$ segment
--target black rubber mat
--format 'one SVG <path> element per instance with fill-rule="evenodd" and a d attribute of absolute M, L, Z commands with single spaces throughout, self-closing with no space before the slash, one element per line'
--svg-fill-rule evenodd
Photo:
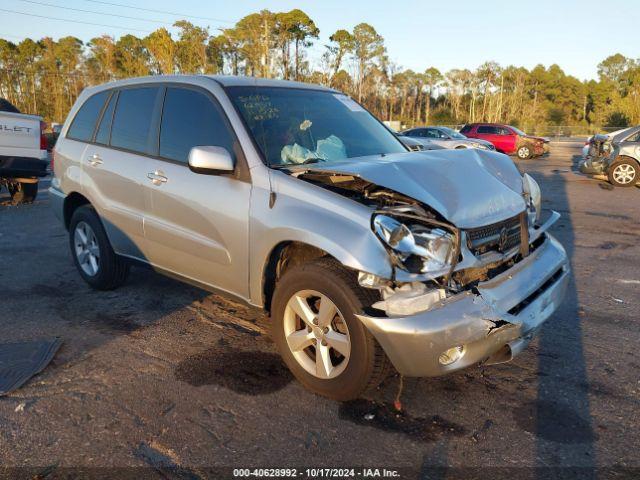
<path fill-rule="evenodd" d="M 5 395 L 21 386 L 32 377 L 44 369 L 50 362 L 62 343 L 60 339 L 54 338 L 55 339 L 33 341 L 17 343 L 8 343 L 0 344 L 0 396 Z"/>

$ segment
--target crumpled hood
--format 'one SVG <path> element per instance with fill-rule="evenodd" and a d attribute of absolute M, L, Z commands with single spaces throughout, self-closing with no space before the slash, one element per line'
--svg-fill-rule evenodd
<path fill-rule="evenodd" d="M 523 195 L 522 177 L 511 159 L 506 155 L 494 152 L 467 149 L 405 153 L 359 158 L 321 164 L 305 165 L 305 170 L 310 171 L 354 175 L 377 185 L 385 187 L 415 199 L 433 208 L 449 221 L 459 228 L 472 228 L 492 224 L 520 214 L 526 207 Z"/>

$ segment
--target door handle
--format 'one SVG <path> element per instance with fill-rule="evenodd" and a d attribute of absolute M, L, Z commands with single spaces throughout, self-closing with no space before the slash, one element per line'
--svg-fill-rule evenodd
<path fill-rule="evenodd" d="M 147 178 L 151 180 L 154 185 L 160 185 L 167 182 L 168 178 L 166 176 L 162 175 L 162 173 L 157 170 L 155 172 L 151 173 L 151 172 L 147 174 Z"/>
<path fill-rule="evenodd" d="M 103 162 L 100 156 L 96 153 L 91 156 L 89 160 L 90 165 L 95 166 L 101 165 Z"/>

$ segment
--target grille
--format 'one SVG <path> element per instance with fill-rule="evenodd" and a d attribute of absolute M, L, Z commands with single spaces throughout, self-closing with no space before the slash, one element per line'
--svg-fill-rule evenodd
<path fill-rule="evenodd" d="M 515 216 L 507 220 L 486 226 L 473 229 L 466 230 L 467 240 L 468 246 L 474 255 L 481 255 L 490 251 L 503 252 L 508 251 L 515 247 L 520 245 L 521 239 L 521 235 L 520 216 Z"/>

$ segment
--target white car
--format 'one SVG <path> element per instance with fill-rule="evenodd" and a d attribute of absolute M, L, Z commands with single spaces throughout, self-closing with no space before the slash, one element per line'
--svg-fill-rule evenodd
<path fill-rule="evenodd" d="M 419 127 L 404 131 L 401 135 L 409 137 L 419 141 L 425 145 L 433 145 L 447 149 L 455 149 L 476 148 L 486 150 L 495 150 L 494 145 L 486 140 L 469 138 L 458 132 L 448 127 L 441 126 L 433 127 Z"/>

